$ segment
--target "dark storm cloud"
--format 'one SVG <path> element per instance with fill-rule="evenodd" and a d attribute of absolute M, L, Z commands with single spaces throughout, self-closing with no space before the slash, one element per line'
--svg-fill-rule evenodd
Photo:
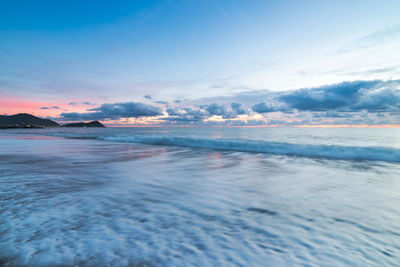
<path fill-rule="evenodd" d="M 155 101 L 155 103 L 160 104 L 168 105 L 168 102 L 166 101 Z"/>
<path fill-rule="evenodd" d="M 144 95 L 144 98 L 147 99 L 151 100 L 152 98 L 152 96 L 150 95 Z"/>
<path fill-rule="evenodd" d="M 87 109 L 91 112 L 79 113 L 75 112 L 69 113 L 61 113 L 62 120 L 69 120 L 73 121 L 80 120 L 97 120 L 112 119 L 116 120 L 122 118 L 129 118 L 148 117 L 162 115 L 162 112 L 160 108 L 150 105 L 138 102 L 128 102 L 124 103 L 110 103 L 104 104 L 97 108 Z"/>

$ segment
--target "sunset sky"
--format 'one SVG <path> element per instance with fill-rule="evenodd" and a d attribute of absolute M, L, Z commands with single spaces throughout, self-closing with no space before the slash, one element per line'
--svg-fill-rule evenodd
<path fill-rule="evenodd" d="M 370 1 L 366 0 L 342 1 L 201 1 L 30 1 L 0 1 L 0 114 L 29 113 L 61 122 L 99 120 L 110 125 L 217 125 L 240 126 L 278 125 L 400 125 L 400 1 Z"/>

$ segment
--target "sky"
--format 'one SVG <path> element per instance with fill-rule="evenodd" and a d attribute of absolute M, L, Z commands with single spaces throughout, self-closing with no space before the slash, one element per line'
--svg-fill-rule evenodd
<path fill-rule="evenodd" d="M 172 1 L 74 1 L 36 1 L 2 0 L 0 4 L 0 114 L 28 113 L 62 122 L 99 120 L 110 126 L 169 125 L 279 126 L 302 125 L 400 125 L 400 117 L 400 0 L 309 1 L 243 1 L 239 0 L 213 1 L 178 0 Z"/>

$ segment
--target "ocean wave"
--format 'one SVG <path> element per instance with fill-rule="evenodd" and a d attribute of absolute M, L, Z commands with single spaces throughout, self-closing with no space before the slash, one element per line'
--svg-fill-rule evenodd
<path fill-rule="evenodd" d="M 72 139 L 90 139 L 108 141 L 154 145 L 173 146 L 195 148 L 212 149 L 230 151 L 245 152 L 262 153 L 280 155 L 296 156 L 345 160 L 357 160 L 380 161 L 396 163 L 400 163 L 400 149 L 386 147 L 364 146 L 346 146 L 334 145 L 312 144 L 300 144 L 279 142 L 275 142 L 260 140 L 234 139 L 219 139 L 186 137 L 182 137 L 167 135 L 102 135 L 90 134 L 68 133 L 46 133 L 47 136 L 54 136 Z"/>
<path fill-rule="evenodd" d="M 313 157 L 320 157 L 333 159 L 383 161 L 390 162 L 400 162 L 400 150 L 391 148 L 381 147 L 362 147 L 348 146 L 299 144 L 248 140 L 238 140 L 194 138 L 185 137 L 163 136 L 109 136 L 105 137 L 99 137 L 96 139 L 111 141 L 157 145 L 173 146 L 212 149 L 232 151 L 263 153 L 281 155 Z"/>

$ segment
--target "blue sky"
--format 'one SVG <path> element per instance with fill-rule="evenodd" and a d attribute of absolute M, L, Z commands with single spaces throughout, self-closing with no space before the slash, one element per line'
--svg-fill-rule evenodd
<path fill-rule="evenodd" d="M 116 1 L 0 1 L 0 99 L 0 113 L 29 112 L 62 120 L 73 117 L 59 114 L 89 113 L 91 119 L 105 107 L 114 107 L 116 114 L 119 108 L 124 107 L 125 116 L 100 116 L 111 123 L 178 123 L 168 116 L 167 109 L 179 110 L 177 117 L 183 124 L 193 111 L 201 115 L 196 123 L 251 123 L 261 124 L 276 121 L 284 123 L 339 123 L 398 124 L 398 104 L 386 105 L 387 109 L 374 110 L 349 108 L 329 110 L 330 112 L 345 113 L 350 116 L 333 119 L 315 112 L 328 112 L 324 110 L 305 110 L 281 101 L 294 90 L 324 90 L 335 83 L 342 89 L 344 82 L 380 80 L 379 88 L 359 88 L 356 94 L 348 97 L 367 97 L 365 91 L 391 96 L 382 99 L 398 99 L 398 82 L 387 82 L 400 80 L 400 30 L 400 1 Z M 207 107 L 212 104 L 223 106 L 228 116 L 215 114 Z M 253 107 L 258 104 L 260 108 L 270 107 L 275 112 L 257 113 Z M 247 114 L 235 114 L 232 103 L 240 104 Z M 147 104 L 152 112 L 137 113 Z M 305 116 L 307 120 L 297 120 L 293 116 Z M 151 99 L 143 97 L 151 94 Z M 352 102 L 362 101 L 358 98 Z"/>

